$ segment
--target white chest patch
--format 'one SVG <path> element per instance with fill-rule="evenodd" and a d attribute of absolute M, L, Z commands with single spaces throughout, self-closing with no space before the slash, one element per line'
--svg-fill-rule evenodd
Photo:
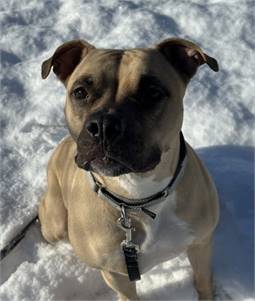
<path fill-rule="evenodd" d="M 152 175 L 148 177 L 141 177 L 134 174 L 126 174 L 128 175 L 120 176 L 118 180 L 119 181 L 119 185 L 123 188 L 130 194 L 132 198 L 145 198 L 152 195 L 157 192 L 164 189 L 169 183 L 170 182 L 172 177 L 168 177 L 164 179 L 159 182 L 154 180 L 154 176 Z"/>
<path fill-rule="evenodd" d="M 145 233 L 145 238 L 139 235 L 138 231 L 134 233 L 136 240 L 139 244 L 140 249 L 140 253 L 138 253 L 138 260 L 141 273 L 144 273 L 153 267 L 176 256 L 187 249 L 194 239 L 192 227 L 183 220 L 179 219 L 175 212 L 176 208 L 177 196 L 175 191 L 172 191 L 168 197 L 155 205 L 146 207 L 151 211 L 157 214 L 154 220 L 144 214 L 141 215 L 138 220 L 142 225 Z M 153 171 L 141 175 L 133 173 L 122 175 L 113 180 L 128 193 L 128 197 L 132 199 L 146 198 L 164 189 L 170 182 L 172 178 L 169 166 L 171 151 L 168 155 L 167 151 L 162 156 L 160 164 Z M 165 171 L 160 177 L 160 171 Z M 164 177 L 163 175 L 169 175 Z M 136 219 L 138 217 L 132 217 Z"/>
<path fill-rule="evenodd" d="M 188 245 L 190 245 L 194 238 L 191 227 L 184 221 L 178 218 L 175 213 L 176 203 L 176 194 L 174 191 L 166 200 L 156 205 L 149 207 L 149 209 L 157 214 L 157 216 L 154 221 L 150 218 L 146 218 L 143 223 L 145 231 L 145 240 L 140 247 L 139 260 L 140 270 L 142 274 L 156 265 L 177 256 L 180 252 L 184 251 Z"/>

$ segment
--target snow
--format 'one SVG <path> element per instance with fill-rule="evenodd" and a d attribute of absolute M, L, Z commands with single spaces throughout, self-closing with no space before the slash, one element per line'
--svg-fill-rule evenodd
<path fill-rule="evenodd" d="M 189 39 L 201 45 L 205 52 L 219 60 L 220 73 L 213 73 L 208 67 L 202 66 L 188 88 L 185 98 L 185 117 L 183 129 L 186 140 L 197 149 L 214 177 L 221 198 L 221 217 L 215 238 L 214 267 L 218 299 L 254 300 L 253 250 L 254 242 L 253 204 L 254 186 L 254 137 L 253 133 L 255 116 L 254 95 L 255 62 L 254 57 L 255 37 L 254 33 L 255 17 L 255 3 L 251 0 L 209 0 L 205 1 L 193 0 L 162 0 L 158 1 L 148 0 L 126 1 L 109 0 L 105 1 L 65 0 L 49 1 L 23 0 L 0 1 L 1 13 L 1 136 L 2 140 L 1 155 L 0 249 L 35 215 L 46 183 L 46 164 L 53 149 L 67 133 L 63 114 L 64 89 L 52 74 L 46 82 L 40 79 L 40 64 L 63 42 L 80 37 L 99 47 L 112 48 L 149 46 L 167 37 L 176 36 Z M 75 257 L 68 243 L 60 242 L 55 246 L 48 245 L 41 237 L 38 225 L 34 225 L 23 240 L 1 263 L 1 276 L 0 299 L 4 301 L 13 300 L 116 300 L 115 296 L 102 280 L 99 272 L 86 266 Z M 197 296 L 192 284 L 192 272 L 185 254 L 154 268 L 143 276 L 143 280 L 138 283 L 138 290 L 143 299 L 197 300 Z"/>

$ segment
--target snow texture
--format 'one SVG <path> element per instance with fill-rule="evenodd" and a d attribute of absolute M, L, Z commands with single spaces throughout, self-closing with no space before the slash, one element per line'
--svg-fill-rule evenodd
<path fill-rule="evenodd" d="M 61 43 L 73 39 L 82 38 L 99 47 L 109 48 L 140 47 L 152 45 L 165 38 L 176 36 L 192 40 L 200 45 L 206 53 L 216 58 L 220 66 L 220 73 L 215 73 L 203 65 L 190 84 L 185 97 L 185 116 L 183 131 L 186 139 L 198 152 L 207 165 L 215 180 L 219 192 L 221 204 L 221 216 L 215 239 L 214 250 L 214 268 L 217 299 L 254 300 L 254 258 L 253 207 L 254 185 L 254 122 L 255 118 L 254 95 L 255 62 L 254 58 L 255 38 L 255 0 L 158 0 L 116 1 L 56 0 L 52 1 L 20 0 L 1 1 L 1 124 L 1 157 L 0 248 L 4 247 L 9 240 L 33 218 L 37 211 L 39 201 L 45 188 L 47 161 L 54 148 L 67 133 L 63 111 L 65 94 L 63 86 L 52 75 L 44 82 L 40 76 L 40 65 Z M 23 240 L 1 263 L 1 276 L 0 299 L 4 301 L 27 300 L 115 300 L 116 296 L 102 281 L 99 271 L 89 268 L 75 257 L 69 244 L 61 241 L 55 246 L 49 245 L 42 239 L 38 225 L 34 225 Z M 143 276 L 143 280 L 137 284 L 142 299 L 153 300 L 198 300 L 192 284 L 192 272 L 185 253 L 178 257 L 158 266 Z"/>

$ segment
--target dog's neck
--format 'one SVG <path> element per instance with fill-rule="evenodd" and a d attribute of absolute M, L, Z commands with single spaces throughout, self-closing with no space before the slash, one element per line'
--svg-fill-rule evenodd
<path fill-rule="evenodd" d="M 96 174 L 96 178 L 108 189 L 113 192 L 124 197 L 137 199 L 138 198 L 145 198 L 150 196 L 162 190 L 168 185 L 172 178 L 174 174 L 176 167 L 178 163 L 179 156 L 180 142 L 178 137 L 168 150 L 162 153 L 160 162 L 153 170 L 143 173 L 132 173 L 126 174 L 116 177 L 109 177 Z"/>

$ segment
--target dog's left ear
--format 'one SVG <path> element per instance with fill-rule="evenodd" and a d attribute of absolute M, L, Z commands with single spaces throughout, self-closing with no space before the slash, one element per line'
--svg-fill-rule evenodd
<path fill-rule="evenodd" d="M 41 75 L 44 80 L 49 74 L 52 66 L 53 67 L 53 71 L 57 76 L 64 84 L 68 78 L 82 59 L 82 58 L 86 56 L 91 49 L 95 49 L 95 47 L 87 42 L 83 40 L 73 40 L 63 44 L 56 49 L 52 57 L 51 57 L 42 63 Z"/>
<path fill-rule="evenodd" d="M 196 72 L 199 66 L 205 63 L 215 72 L 219 71 L 219 69 L 217 61 L 203 52 L 200 47 L 193 43 L 187 40 L 176 38 L 171 38 L 163 41 L 156 45 L 156 49 L 160 51 L 171 64 L 174 67 L 184 80 L 186 82 L 188 82 Z"/>

